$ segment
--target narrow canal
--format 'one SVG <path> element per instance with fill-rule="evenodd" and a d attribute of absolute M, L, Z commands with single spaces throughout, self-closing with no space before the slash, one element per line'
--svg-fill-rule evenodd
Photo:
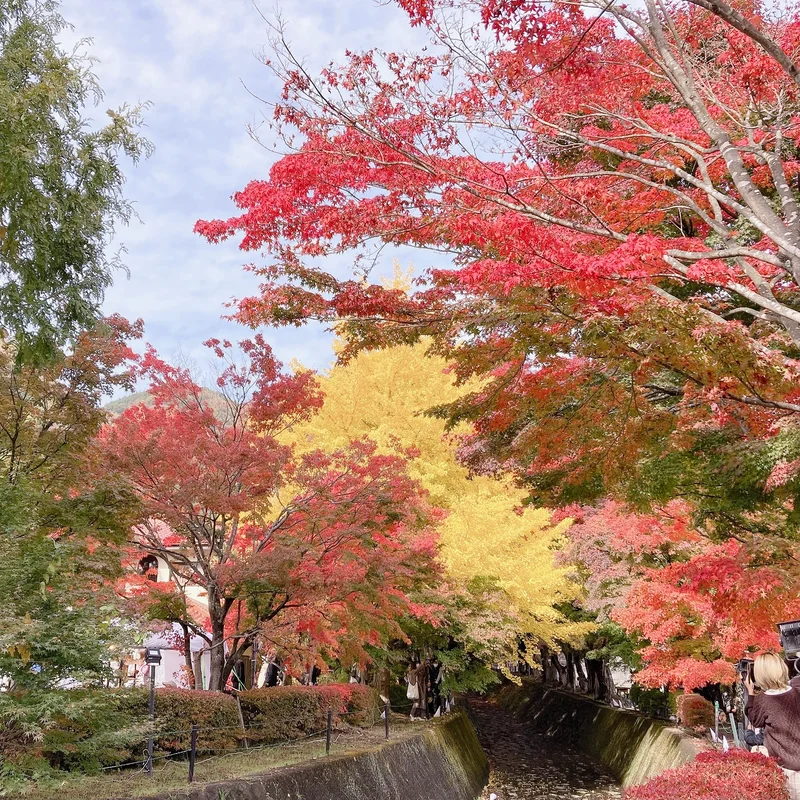
<path fill-rule="evenodd" d="M 492 701 L 475 699 L 470 704 L 480 740 L 489 758 L 491 771 L 488 785 L 481 800 L 488 800 L 493 793 L 501 800 L 620 800 L 621 792 L 609 772 L 590 758 L 576 751 L 565 750 L 530 734 L 525 727 Z"/>

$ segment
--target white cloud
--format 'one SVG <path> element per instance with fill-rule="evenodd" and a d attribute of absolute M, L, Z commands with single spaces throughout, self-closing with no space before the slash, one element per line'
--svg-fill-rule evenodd
<path fill-rule="evenodd" d="M 230 196 L 252 179 L 265 176 L 273 157 L 247 135 L 246 125 L 260 119 L 265 108 L 242 85 L 263 97 L 276 98 L 279 88 L 268 69 L 255 56 L 269 41 L 265 24 L 249 0 L 62 0 L 62 14 L 75 28 L 73 38 L 92 37 L 91 53 L 100 60 L 95 69 L 106 95 L 105 105 L 92 116 L 99 120 L 105 107 L 150 100 L 155 105 L 146 115 L 147 133 L 157 148 L 152 158 L 129 170 L 128 194 L 143 222 L 120 230 L 118 240 L 126 245 L 130 280 L 121 275 L 107 296 L 106 309 L 145 320 L 147 338 L 167 357 L 180 351 L 202 363 L 205 359 L 200 343 L 211 335 L 242 339 L 251 332 L 221 319 L 227 299 L 253 293 L 258 281 L 240 267 L 254 256 L 240 253 L 233 242 L 212 247 L 191 232 L 196 219 L 234 214 Z M 312 67 L 343 59 L 344 51 L 373 47 L 404 50 L 419 42 L 419 32 L 411 28 L 399 9 L 362 0 L 288 0 L 280 10 L 294 45 Z M 265 332 L 281 359 L 287 362 L 296 357 L 310 367 L 325 368 L 331 362 L 330 337 L 319 326 Z M 346 261 L 338 258 L 331 268 L 340 273 L 347 271 Z"/>

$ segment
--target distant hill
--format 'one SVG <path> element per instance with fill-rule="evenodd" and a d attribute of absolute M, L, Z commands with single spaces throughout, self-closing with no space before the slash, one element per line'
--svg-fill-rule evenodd
<path fill-rule="evenodd" d="M 153 405 L 153 399 L 149 392 L 136 392 L 105 404 L 104 408 L 114 416 L 124 413 L 129 408 L 138 404 Z M 204 388 L 201 393 L 201 398 L 204 403 L 208 403 L 219 416 L 227 410 L 225 404 L 223 396 L 218 392 L 210 389 Z"/>
<path fill-rule="evenodd" d="M 118 415 L 126 411 L 129 407 L 143 403 L 147 405 L 152 405 L 152 398 L 149 392 L 136 392 L 105 404 L 104 409 L 114 415 Z"/>

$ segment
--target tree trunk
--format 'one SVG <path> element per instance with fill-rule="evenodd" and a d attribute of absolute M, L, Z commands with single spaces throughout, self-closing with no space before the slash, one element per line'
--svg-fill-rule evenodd
<path fill-rule="evenodd" d="M 391 676 L 388 668 L 384 667 L 377 673 L 379 694 L 388 701 L 390 699 L 391 683 Z"/>
<path fill-rule="evenodd" d="M 549 655 L 549 648 L 545 645 L 540 645 L 540 654 L 542 673 L 542 682 L 547 683 L 549 679 L 550 662 Z"/>
<path fill-rule="evenodd" d="M 244 652 L 249 648 L 254 638 L 249 636 L 242 638 L 234 638 L 231 644 L 230 651 L 224 661 L 222 671 L 222 689 L 226 686 L 237 663 L 244 660 Z M 239 689 L 240 687 L 237 683 L 233 688 Z"/>
<path fill-rule="evenodd" d="M 590 672 L 592 693 L 595 699 L 601 701 L 608 701 L 608 691 L 606 671 L 606 665 L 604 661 L 599 659 L 592 659 L 587 661 L 587 668 Z"/>
<path fill-rule="evenodd" d="M 197 690 L 197 678 L 194 671 L 194 667 L 192 659 L 191 644 L 191 636 L 187 625 L 181 624 L 183 632 L 183 640 L 185 664 L 189 686 L 192 690 Z"/>
<path fill-rule="evenodd" d="M 208 595 L 209 613 L 211 625 L 210 670 L 208 688 L 212 691 L 224 691 L 226 678 L 225 671 L 225 653 L 224 649 L 225 635 L 224 630 L 226 613 L 220 604 L 213 589 L 209 589 Z"/>
<path fill-rule="evenodd" d="M 223 676 L 224 670 L 224 633 L 222 629 L 216 630 L 212 624 L 212 639 L 210 656 L 209 691 L 220 691 L 224 689 L 224 680 Z"/>
<path fill-rule="evenodd" d="M 588 692 L 588 681 L 584 670 L 583 659 L 578 655 L 574 660 L 574 664 L 577 676 L 578 688 L 584 694 Z"/>
<path fill-rule="evenodd" d="M 193 671 L 195 682 L 195 688 L 198 690 L 204 690 L 202 675 L 202 651 L 193 654 Z"/>
<path fill-rule="evenodd" d="M 618 695 L 611 670 L 609 662 L 603 660 L 603 672 L 606 689 L 606 701 L 610 702 L 613 700 L 619 701 Z"/>
<path fill-rule="evenodd" d="M 563 673 L 564 671 L 560 663 L 557 655 L 550 655 L 550 661 L 554 677 L 554 681 L 560 685 L 564 685 L 564 677 Z"/>
<path fill-rule="evenodd" d="M 575 667 L 575 655 L 572 649 L 566 646 L 564 650 L 567 663 L 566 669 L 567 671 L 567 676 L 566 685 L 571 691 L 575 691 L 575 676 L 576 672 Z"/>
<path fill-rule="evenodd" d="M 590 692 L 595 699 L 599 700 L 603 699 L 604 691 L 604 682 L 602 678 L 602 662 L 596 659 L 590 659 L 586 661 L 587 672 L 589 677 L 589 688 Z"/>

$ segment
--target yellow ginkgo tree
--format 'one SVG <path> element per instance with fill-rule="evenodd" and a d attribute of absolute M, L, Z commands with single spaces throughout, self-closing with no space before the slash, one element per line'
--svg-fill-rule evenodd
<path fill-rule="evenodd" d="M 452 590 L 475 601 L 460 604 L 460 624 L 467 638 L 488 657 L 500 664 L 522 657 L 530 659 L 541 644 L 553 647 L 562 642 L 578 645 L 589 626 L 569 621 L 555 608 L 574 600 L 580 589 L 568 579 L 566 570 L 554 565 L 553 555 L 568 522 L 552 527 L 549 512 L 524 505 L 525 492 L 488 476 L 472 476 L 456 459 L 454 440 L 459 431 L 447 432 L 443 421 L 425 413 L 429 408 L 455 400 L 465 388 L 456 386 L 443 359 L 426 354 L 426 343 L 362 353 L 344 365 L 336 365 L 320 379 L 326 397 L 321 411 L 291 435 L 297 449 L 338 448 L 359 437 L 370 437 L 385 451 L 409 450 L 415 455 L 408 471 L 427 489 L 433 502 L 448 512 L 441 530 L 441 553 Z"/>

